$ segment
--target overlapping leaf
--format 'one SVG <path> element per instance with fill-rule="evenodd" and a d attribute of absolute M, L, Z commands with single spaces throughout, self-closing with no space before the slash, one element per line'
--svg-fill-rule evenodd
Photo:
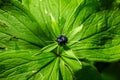
<path fill-rule="evenodd" d="M 120 23 L 118 19 L 119 19 L 120 13 L 119 15 L 119 10 L 108 11 L 106 10 L 107 11 L 102 11 L 91 15 L 91 18 L 90 16 L 83 25 L 85 26 L 83 30 L 81 31 L 81 35 L 82 37 L 79 42 L 77 42 L 70 48 L 72 48 L 76 51 L 76 55 L 77 55 L 82 58 L 85 58 L 91 60 L 98 61 L 96 60 L 105 61 L 112 61 L 119 60 L 120 54 L 120 49 L 119 51 L 120 45 L 120 34 L 119 29 L 120 29 L 119 25 Z"/>
<path fill-rule="evenodd" d="M 0 7 L 1 14 L 0 12 L 0 40 L 1 38 L 0 45 L 0 53 L 1 51 L 0 58 L 0 69 L 1 67 L 0 78 L 2 80 L 17 80 L 18 78 L 24 80 L 28 79 L 31 80 L 31 79 L 38 80 L 42 80 L 40 79 L 47 80 L 57 80 L 61 79 L 64 80 L 68 79 L 72 80 L 73 78 L 74 73 L 78 70 L 81 69 L 81 65 L 80 63 L 74 55 L 65 58 L 65 60 L 62 60 L 59 56 L 57 59 L 57 52 L 54 52 L 57 50 L 53 50 L 58 46 L 54 40 L 54 36 L 48 37 L 45 36 L 43 28 L 39 24 L 29 12 L 30 11 L 26 12 L 28 11 L 17 1 L 15 0 L 11 0 L 9 1 L 3 1 L 4 3 L 5 4 Z M 56 21 L 52 15 L 51 14 L 50 18 L 53 22 L 52 23 L 52 27 L 50 27 L 54 30 L 50 31 L 54 34 L 57 28 L 53 26 L 57 26 L 59 25 L 55 22 L 53 21 Z M 75 64 L 78 66 L 76 70 L 72 65 L 74 62 L 78 64 Z M 47 44 L 49 44 L 48 46 L 44 46 Z M 64 73 L 69 75 L 67 75 L 65 76 Z M 62 54 L 66 54 L 64 53 L 62 52 Z M 67 60 L 68 62 L 64 61 Z M 18 5 L 19 3 L 19 7 Z M 44 37 L 43 35 L 44 33 Z"/>
<path fill-rule="evenodd" d="M 42 73 L 38 71 L 40 71 L 43 67 L 44 69 L 44 66 L 49 65 L 53 61 L 55 57 L 54 58 L 54 54 L 50 53 L 49 54 L 47 53 L 42 54 L 38 56 L 37 54 L 37 56 L 33 56 L 33 54 L 37 53 L 36 52 L 35 50 L 31 51 L 30 50 L 28 51 L 11 51 L 3 53 L 0 54 L 0 79 L 7 80 L 5 79 L 10 80 L 10 79 L 15 80 L 19 79 L 26 80 L 28 78 L 32 78 L 33 76 L 36 77 L 34 76 L 38 77 L 37 75 L 38 73 L 39 77 L 43 77 Z"/>
<path fill-rule="evenodd" d="M 28 51 L 24 50 L 13 50 L 15 51 L 4 52 L 0 54 L 0 79 L 3 80 L 12 80 L 10 79 L 15 80 L 20 79 L 24 80 L 28 79 L 29 80 L 33 79 L 36 80 L 55 80 L 53 79 L 60 80 L 65 80 L 67 79 L 72 80 L 73 78 L 73 73 L 76 72 L 76 71 L 81 69 L 81 65 L 82 64 L 78 63 L 77 59 L 72 56 L 64 58 L 64 59 L 68 61 L 67 62 L 60 58 L 61 57 L 56 58 L 56 57 L 53 53 L 47 52 L 49 53 L 43 53 L 39 55 L 35 56 L 34 54 L 38 53 L 37 52 L 37 50 L 31 50 L 33 51 L 27 50 Z M 75 63 L 76 66 L 72 65 Z M 77 65 L 77 69 L 76 67 Z M 74 66 L 74 70 L 73 68 Z M 67 54 L 68 56 L 68 53 Z"/>
<path fill-rule="evenodd" d="M 120 34 L 119 29 L 120 29 L 119 24 L 119 9 L 107 10 L 100 11 L 98 0 L 22 0 L 22 4 L 16 0 L 0 0 L 0 56 L 0 80 L 37 80 L 72 80 L 76 79 L 74 75 L 81 69 L 81 63 L 78 58 L 83 58 L 95 61 L 99 60 L 104 61 L 112 61 L 119 60 L 120 54 L 119 46 L 120 41 L 119 34 Z M 62 34 L 68 37 L 68 43 L 65 45 L 69 48 L 67 50 L 62 46 L 58 45 L 56 41 L 57 36 Z"/>

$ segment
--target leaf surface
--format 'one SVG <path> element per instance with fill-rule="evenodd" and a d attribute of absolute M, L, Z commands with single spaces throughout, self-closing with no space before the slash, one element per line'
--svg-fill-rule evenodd
<path fill-rule="evenodd" d="M 119 49 L 120 45 L 120 32 L 118 31 L 120 27 L 119 28 L 119 23 L 120 23 L 118 19 L 119 19 L 120 13 L 119 15 L 119 10 L 115 10 L 111 11 L 112 10 L 108 11 L 102 11 L 91 15 L 91 18 L 90 16 L 83 25 L 83 31 L 82 29 L 80 36 L 81 34 L 81 39 L 73 45 L 71 47 L 75 52 L 76 50 L 76 55 L 78 55 L 78 57 L 84 58 L 95 61 L 97 60 L 104 61 L 109 61 L 107 62 L 112 61 L 119 60 L 120 54 L 118 53 L 120 53 Z"/>

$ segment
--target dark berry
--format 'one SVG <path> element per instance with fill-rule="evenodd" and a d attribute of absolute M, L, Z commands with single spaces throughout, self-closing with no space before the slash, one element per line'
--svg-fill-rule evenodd
<path fill-rule="evenodd" d="M 66 36 L 61 35 L 57 37 L 57 41 L 59 44 L 60 45 L 65 45 L 67 43 L 68 39 Z"/>

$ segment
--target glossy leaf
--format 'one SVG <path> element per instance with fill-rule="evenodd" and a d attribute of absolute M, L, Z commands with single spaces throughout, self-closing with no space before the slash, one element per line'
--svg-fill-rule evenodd
<path fill-rule="evenodd" d="M 58 58 L 56 50 L 57 52 L 58 45 L 55 39 L 54 40 L 55 37 L 50 34 L 52 36 L 47 37 L 45 36 L 47 32 L 46 32 L 44 36 L 40 36 L 44 34 L 44 31 L 40 24 L 36 20 L 36 18 L 34 19 L 35 16 L 22 6 L 21 3 L 16 0 L 11 0 L 7 2 L 6 1 L 2 1 L 5 3 L 0 8 L 0 40 L 1 38 L 0 43 L 0 67 L 1 70 L 0 75 L 0 79 L 3 80 L 15 80 L 19 78 L 19 79 L 26 80 L 26 79 L 29 80 L 33 79 L 36 80 L 57 80 L 61 79 L 66 80 L 67 78 L 71 80 L 73 79 L 74 72 L 70 72 L 76 68 L 70 66 L 73 64 L 66 62 L 59 57 Z M 60 30 L 56 27 L 57 25 L 55 21 L 56 21 L 52 15 L 50 17 L 52 21 L 52 26 L 48 29 L 51 29 L 52 27 L 53 32 L 51 31 L 54 35 L 56 29 Z M 76 57 L 75 60 L 71 60 L 71 58 L 67 57 L 64 59 L 71 61 L 80 63 L 79 62 Z M 80 69 L 81 69 L 81 65 L 79 63 L 77 70 Z M 66 79 L 66 77 L 63 73 L 68 74 L 67 77 Z M 74 59 L 74 56 L 70 56 L 73 57 Z M 64 54 L 63 51 L 62 54 Z M 67 68 L 66 65 L 66 64 L 67 64 Z M 71 70 L 68 69 L 70 68 Z"/>
<path fill-rule="evenodd" d="M 112 61 L 119 60 L 120 58 L 119 58 L 120 56 L 119 51 L 120 53 L 119 49 L 120 45 L 119 46 L 120 40 L 119 35 L 120 35 L 119 31 L 118 31 L 120 27 L 119 28 L 119 23 L 120 23 L 118 19 L 120 14 L 119 13 L 118 14 L 119 10 L 115 10 L 111 11 L 107 11 L 99 12 L 94 14 L 90 17 L 87 19 L 89 20 L 84 23 L 85 27 L 82 28 L 84 28 L 83 32 L 80 32 L 84 34 L 81 34 L 83 38 L 80 39 L 80 41 L 75 43 L 71 48 L 76 51 L 76 55 L 78 55 L 78 57 L 84 58 L 95 61 L 97 60 L 104 61 L 109 61 L 107 62 Z M 94 19 L 93 17 L 94 15 Z M 89 22 L 90 21 L 92 22 Z"/>
<path fill-rule="evenodd" d="M 59 15 L 59 9 L 58 11 L 59 7 L 59 0 L 56 1 L 52 0 L 47 1 L 49 0 L 23 0 L 23 4 L 28 8 L 31 13 L 32 13 L 36 20 L 39 24 L 40 25 L 42 30 L 44 31 L 45 29 L 44 35 L 45 33 L 47 37 L 48 35 L 50 39 L 50 35 L 51 36 L 55 38 L 60 34 L 60 30 L 58 26 L 59 26 L 59 21 L 58 23 Z"/>
<path fill-rule="evenodd" d="M 69 65 L 72 72 L 73 73 L 74 73 L 81 69 L 82 67 L 81 66 L 81 62 L 79 62 L 79 61 L 75 55 L 74 55 L 73 51 L 69 50 L 65 51 L 62 55 L 62 59 L 67 63 L 66 66 Z"/>
<path fill-rule="evenodd" d="M 47 65 L 51 63 L 54 59 L 55 58 L 53 54 L 52 56 L 52 53 L 48 53 L 42 54 L 38 56 L 34 56 L 32 55 L 36 53 L 35 52 L 27 51 L 8 51 L 10 52 L 1 53 L 0 56 L 0 79 L 7 80 L 11 80 L 9 79 L 15 80 L 19 78 L 20 79 L 25 80 L 33 77 L 33 76 L 37 78 L 38 77 L 38 78 L 41 77 L 39 78 L 43 77 L 42 74 L 43 73 L 39 71 L 44 68 Z M 39 75 L 41 76 L 37 76 L 38 75 Z"/>
<path fill-rule="evenodd" d="M 84 67 L 82 70 L 82 65 L 80 59 L 86 59 L 89 61 L 103 61 L 107 62 L 119 60 L 120 58 L 120 44 L 119 46 L 120 40 L 119 31 L 120 27 L 119 20 L 120 12 L 119 8 L 115 6 L 116 7 L 111 8 L 101 7 L 102 3 L 100 1 L 102 0 L 23 0 L 20 2 L 17 0 L 0 0 L 0 80 L 37 80 L 73 80 L 77 79 L 76 74 L 83 70 L 84 72 Z M 59 45 L 56 40 L 59 35 L 63 35 L 68 38 L 68 42 L 64 45 Z M 90 68 L 91 72 L 95 70 Z M 81 79 L 85 80 L 82 76 Z"/>

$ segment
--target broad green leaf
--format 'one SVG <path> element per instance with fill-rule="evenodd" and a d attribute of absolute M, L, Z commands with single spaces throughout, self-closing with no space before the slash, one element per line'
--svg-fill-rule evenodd
<path fill-rule="evenodd" d="M 22 50 L 13 50 L 15 51 L 4 52 L 0 54 L 0 79 L 3 80 L 12 80 L 10 79 L 15 80 L 20 79 L 24 80 L 28 79 L 29 80 L 33 79 L 36 80 L 65 80 L 67 79 L 72 80 L 73 73 L 75 74 L 75 73 L 70 71 L 72 70 L 76 71 L 81 69 L 81 64 L 76 62 L 78 61 L 71 55 L 67 58 L 68 57 L 64 57 L 64 60 L 60 58 L 59 57 L 57 58 L 54 54 L 49 52 L 47 53 L 43 53 L 39 55 L 35 56 L 34 55 L 38 51 L 34 50 L 33 51 L 27 50 L 28 51 Z M 69 60 L 67 61 L 63 61 L 65 60 Z M 71 64 L 75 64 L 74 66 Z M 64 75 L 65 73 L 66 75 L 66 76 Z"/>
<path fill-rule="evenodd" d="M 66 62 L 66 66 L 68 66 L 70 69 L 72 73 L 76 73 L 78 71 L 82 68 L 81 65 L 81 63 L 74 54 L 72 50 L 66 50 L 68 51 L 64 51 L 64 53 L 62 55 L 62 59 Z M 69 67 L 69 66 L 70 66 L 71 67 Z"/>
<path fill-rule="evenodd" d="M 59 32 L 60 30 L 58 26 L 58 22 L 56 22 L 57 17 L 52 16 L 54 15 L 58 15 L 52 11 L 52 13 L 47 16 L 42 16 L 40 17 L 45 17 L 45 19 L 50 19 L 50 23 L 47 23 L 47 26 L 45 27 L 38 22 L 43 20 L 37 20 L 35 15 L 30 13 L 32 11 L 28 11 L 28 7 L 27 9 L 22 6 L 21 3 L 16 0 L 11 0 L 9 1 L 1 1 L 4 2 L 4 5 L 0 6 L 0 52 L 1 52 L 0 55 L 0 79 L 3 80 L 20 80 L 18 79 L 27 80 L 60 80 L 60 79 L 64 80 L 68 79 L 73 80 L 73 77 L 76 71 L 81 69 L 81 64 L 78 59 L 74 56 L 74 54 L 70 51 L 60 52 L 63 54 L 61 54 L 58 51 L 57 53 L 57 48 L 62 47 L 57 44 L 56 43 L 56 35 L 57 37 L 60 33 Z M 50 0 L 49 5 L 50 7 L 53 3 L 52 4 Z M 45 9 L 43 7 L 45 6 L 41 5 L 41 9 Z M 76 63 L 76 67 L 73 66 L 73 63 Z M 47 1 L 43 2 L 46 6 Z M 60 54 L 60 55 L 61 56 L 56 55 L 59 53 Z M 52 25 L 48 27 L 48 24 Z M 66 74 L 67 74 L 67 76 L 63 75 Z M 47 5 L 46 8 L 48 10 Z M 57 31 L 58 33 L 54 32 Z M 48 29 L 48 33 L 47 31 Z M 70 56 L 69 54 L 70 52 Z M 68 54 L 68 58 L 67 56 Z"/>
<path fill-rule="evenodd" d="M 36 54 L 34 55 L 37 55 L 41 53 L 48 52 L 50 52 L 54 50 L 58 45 L 56 43 L 52 43 L 54 44 L 51 44 L 40 49 L 40 51 Z"/>
<path fill-rule="evenodd" d="M 28 9 L 33 14 L 35 18 L 41 26 L 43 30 L 45 30 L 47 35 L 53 36 L 54 37 L 53 39 L 59 35 L 61 34 L 68 35 L 68 36 L 70 39 L 70 43 L 72 44 L 74 42 L 78 41 L 80 36 L 79 34 L 81 31 L 81 27 L 83 23 L 90 15 L 98 10 L 98 5 L 97 0 L 91 0 L 93 1 L 85 0 L 86 1 L 82 0 L 55 0 L 57 1 L 51 0 L 23 0 L 23 5 L 25 5 Z M 75 30 L 73 29 L 76 28 Z"/>
<path fill-rule="evenodd" d="M 79 36 L 83 27 L 83 25 L 79 25 L 81 26 L 77 27 L 68 33 L 67 35 L 69 38 L 69 45 L 71 45 L 79 40 L 80 36 Z"/>
<path fill-rule="evenodd" d="M 60 79 L 58 80 L 73 80 L 73 77 L 71 72 L 67 66 L 64 65 L 66 65 L 64 61 L 62 60 L 60 60 Z"/>
<path fill-rule="evenodd" d="M 64 14 L 66 13 L 66 14 L 67 15 L 62 15 L 62 16 L 65 20 L 66 18 L 66 21 L 63 28 L 62 33 L 62 34 L 66 34 L 65 35 L 76 27 L 80 27 L 80 25 L 82 25 L 85 20 L 92 14 L 98 10 L 98 5 L 97 0 L 78 0 L 78 2 L 76 3 L 78 4 L 74 4 L 77 2 L 74 1 L 77 1 L 77 0 L 72 1 L 74 0 L 70 0 L 71 2 L 71 3 L 67 5 L 72 7 L 66 7 L 66 11 L 64 12 L 62 11 L 60 11 Z M 68 12 L 70 13 L 67 13 L 66 12 Z M 68 11 L 72 11 L 70 12 Z"/>
<path fill-rule="evenodd" d="M 51 0 L 23 0 L 23 5 L 25 5 L 30 11 L 34 16 L 35 18 L 41 26 L 44 29 L 42 30 L 46 30 L 46 33 L 51 35 L 55 37 L 59 35 L 59 34 L 63 34 L 66 35 L 69 31 L 73 29 L 73 27 L 79 27 L 81 23 L 83 23 L 86 18 L 91 15 L 93 11 L 94 12 L 97 11 L 98 7 L 97 9 L 97 1 L 95 0 L 90 1 L 86 0 L 85 1 L 83 0 L 55 0 L 57 1 Z M 79 21 L 79 25 L 78 23 Z"/>
<path fill-rule="evenodd" d="M 112 11 L 105 11 L 96 13 L 92 15 L 86 21 L 83 25 L 84 26 L 82 31 L 80 35 L 82 36 L 80 40 L 70 47 L 76 52 L 76 55 L 80 58 L 86 58 L 86 59 L 95 61 L 97 60 L 104 61 L 108 61 L 106 62 L 118 60 L 120 59 L 120 49 L 119 51 L 120 45 L 120 35 L 119 28 L 120 30 L 119 24 L 120 26 L 119 22 L 120 24 L 119 19 L 118 21 L 120 15 L 119 14 L 119 10 L 114 10 Z"/>
<path fill-rule="evenodd" d="M 32 13 L 36 20 L 39 24 L 40 25 L 42 30 L 46 32 L 44 33 L 49 36 L 50 39 L 52 37 L 53 39 L 57 37 L 60 33 L 60 28 L 58 27 L 59 25 L 59 21 L 58 23 L 59 19 L 59 0 L 53 1 L 55 0 L 23 0 L 23 5 L 25 5 L 31 13 Z"/>
<path fill-rule="evenodd" d="M 32 78 L 33 76 L 35 77 L 36 75 L 36 78 L 42 77 L 45 76 L 41 74 L 43 73 L 39 71 L 44 68 L 46 66 L 53 63 L 50 63 L 53 61 L 55 57 L 53 53 L 53 56 L 52 53 L 45 53 L 40 55 L 34 56 L 32 55 L 36 53 L 36 51 L 30 52 L 32 51 L 8 51 L 10 52 L 1 53 L 0 56 L 0 79 L 7 80 L 12 80 L 10 79 L 15 80 L 20 79 L 25 80 L 29 78 Z M 38 80 L 39 80 L 39 79 L 35 79 Z M 38 75 L 40 76 L 37 76 Z"/>
<path fill-rule="evenodd" d="M 23 40 L 19 39 L 18 38 L 14 36 L 10 36 L 0 32 L 0 52 L 2 52 L 12 50 L 29 50 L 34 49 L 38 50 L 41 48 L 37 47 L 39 46 L 33 45 L 30 43 Z"/>
<path fill-rule="evenodd" d="M 41 46 L 45 45 L 45 43 L 47 44 L 46 36 L 45 38 L 44 36 L 42 37 L 39 36 L 43 35 L 41 28 L 39 26 L 29 13 L 29 15 L 26 11 L 28 10 L 26 10 L 22 7 L 21 7 L 20 3 L 19 3 L 15 0 L 12 1 L 10 0 L 11 2 L 10 4 L 9 1 L 5 1 L 3 6 L 0 7 L 0 32 L 4 33 L 8 35 L 17 37 L 18 38 L 31 43 L 35 45 Z M 49 42 L 49 39 L 48 40 Z"/>
<path fill-rule="evenodd" d="M 119 46 L 120 40 L 119 31 L 120 27 L 119 20 L 120 16 L 119 12 L 120 12 L 119 8 L 115 7 L 109 9 L 105 8 L 106 9 L 101 9 L 101 4 L 99 0 L 22 0 L 22 3 L 17 0 L 0 0 L 0 57 L 0 80 L 72 80 L 76 79 L 76 75 L 82 68 L 82 63 L 78 60 L 84 58 L 93 61 L 107 61 L 107 62 L 119 60 L 120 58 L 120 44 Z M 57 44 L 57 37 L 60 35 L 64 35 L 68 37 L 68 41 L 65 46 L 69 49 L 65 50 L 64 45 Z M 80 78 L 84 80 L 81 76 Z"/>

